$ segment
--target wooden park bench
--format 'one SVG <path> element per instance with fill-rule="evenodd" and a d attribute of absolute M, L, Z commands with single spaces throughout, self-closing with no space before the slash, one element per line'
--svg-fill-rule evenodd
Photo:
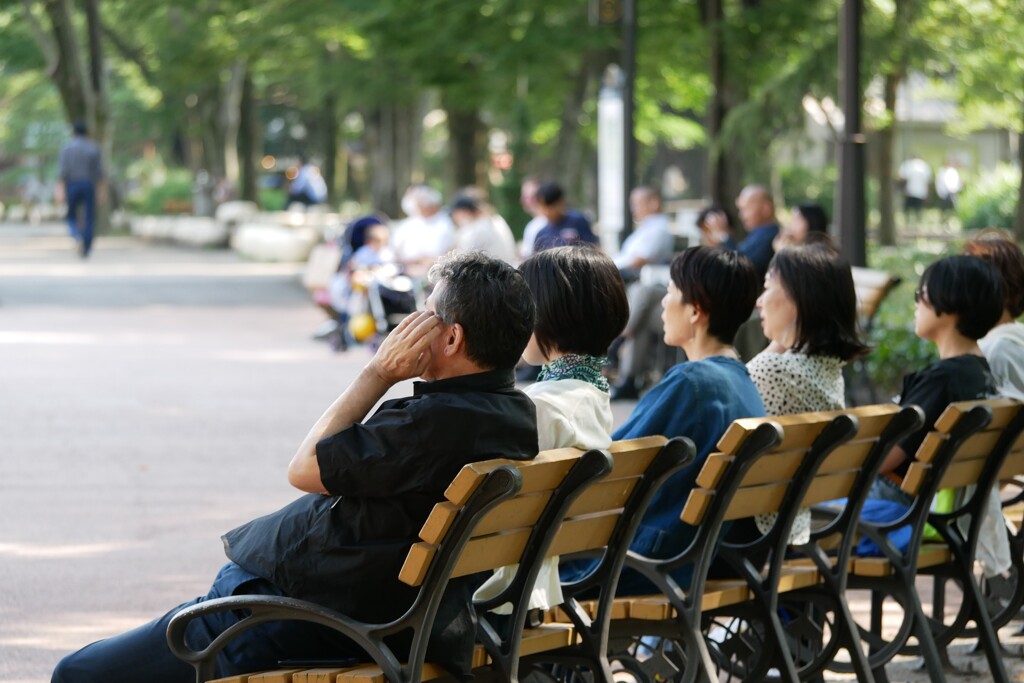
<path fill-rule="evenodd" d="M 519 568 L 513 583 L 480 610 L 510 601 L 515 609 L 509 621 L 498 627 L 482 627 L 482 642 L 473 655 L 474 667 L 484 667 L 500 679 L 516 680 L 520 656 L 567 645 L 581 636 L 568 624 L 544 624 L 526 629 L 527 601 L 542 560 L 547 556 L 602 548 L 615 533 L 623 534 L 631 522 L 623 513 L 636 511 L 661 481 L 693 459 L 693 445 L 688 440 L 653 437 L 614 443 L 608 451 L 565 449 L 544 452 L 532 461 L 491 460 L 467 465 L 460 471 L 423 526 L 420 542 L 412 545 L 398 579 L 420 589 L 414 603 L 403 616 L 389 623 L 362 623 L 329 609 L 297 599 L 267 596 L 239 596 L 216 599 L 187 608 L 173 618 L 167 630 L 172 652 L 196 668 L 198 683 L 212 680 L 217 655 L 237 633 L 268 620 L 299 619 L 323 625 L 351 638 L 366 651 L 371 662 L 352 666 L 309 669 L 292 668 L 220 679 L 219 683 L 327 683 L 413 683 L 448 676 L 444 668 L 425 661 L 428 638 L 447 581 L 517 563 Z M 203 614 L 225 610 L 247 610 L 249 615 L 200 651 L 191 651 L 183 641 L 188 621 Z M 408 628 L 414 633 L 409 658 L 403 663 L 383 639 Z M 606 667 L 597 674 L 611 681 Z"/>
<path fill-rule="evenodd" d="M 1020 403 L 1009 399 L 994 399 L 950 404 L 921 445 L 901 487 L 916 498 L 904 517 L 887 524 L 861 524 L 860 531 L 867 534 L 881 549 L 882 557 L 856 558 L 850 576 L 850 588 L 871 590 L 872 596 L 871 624 L 861 632 L 870 649 L 869 656 L 878 680 L 885 675 L 879 668 L 898 652 L 922 655 L 932 680 L 944 681 L 943 666 L 948 660 L 943 651 L 953 639 L 976 635 L 989 663 L 989 681 L 1009 682 L 995 630 L 1014 615 L 990 615 L 974 573 L 975 556 L 986 499 L 1000 480 L 1024 473 L 1024 412 Z M 936 594 L 950 579 L 960 586 L 962 601 L 950 624 L 943 619 L 944 598 L 933 598 L 932 616 L 925 613 L 914 585 L 916 577 L 921 574 L 935 576 Z M 903 618 L 895 638 L 882 638 L 882 604 L 888 596 L 903 608 Z M 934 493 L 943 488 L 961 489 L 974 485 L 973 491 L 963 490 L 951 512 L 932 512 Z M 910 529 L 910 543 L 906 550 L 896 547 L 887 535 L 901 527 Z M 926 522 L 937 531 L 945 542 L 923 542 Z M 916 635 L 917 645 L 910 648 L 907 644 L 910 634 Z M 976 624 L 973 630 L 965 628 L 970 620 Z"/>
<path fill-rule="evenodd" d="M 834 412 L 736 420 L 718 443 L 719 453 L 710 455 L 683 510 L 682 520 L 699 528 L 692 547 L 672 559 L 655 560 L 630 554 L 627 564 L 640 572 L 662 591 L 657 595 L 618 599 L 615 603 L 619 617 L 610 626 L 615 662 L 649 680 L 675 676 L 678 669 L 683 680 L 716 680 L 715 671 L 724 669 L 743 680 L 761 681 L 771 667 L 779 668 L 785 680 L 794 680 L 824 668 L 822 652 L 844 646 L 866 667 L 843 591 L 849 560 L 836 561 L 824 553 L 788 561 L 788 540 L 794 519 L 802 506 L 849 496 L 848 513 L 827 531 L 839 537 L 838 558 L 848 558 L 850 549 L 840 525 L 855 525 L 859 504 L 890 445 L 921 422 L 919 411 L 890 404 Z M 814 658 L 790 650 L 792 624 L 782 625 L 779 615 L 780 597 L 815 589 L 814 602 L 832 611 L 836 632 L 831 643 L 817 645 Z M 770 531 L 750 543 L 738 546 L 726 540 L 714 549 L 724 523 L 775 511 L 779 515 Z M 713 557 L 732 566 L 737 579 L 707 579 Z M 669 572 L 688 563 L 694 568 L 691 585 L 685 590 L 674 582 Z M 656 652 L 645 651 L 640 638 L 657 636 L 672 647 L 659 646 Z M 766 569 L 748 558 L 770 556 Z"/>
<path fill-rule="evenodd" d="M 859 324 L 864 334 L 869 335 L 873 328 L 880 306 L 892 290 L 902 282 L 901 278 L 884 271 L 861 267 L 851 267 L 857 301 L 857 315 Z M 862 392 L 866 394 L 868 402 L 876 403 L 883 399 L 879 396 L 868 374 L 864 359 L 858 359 L 847 366 L 847 405 L 852 405 L 857 395 Z"/>

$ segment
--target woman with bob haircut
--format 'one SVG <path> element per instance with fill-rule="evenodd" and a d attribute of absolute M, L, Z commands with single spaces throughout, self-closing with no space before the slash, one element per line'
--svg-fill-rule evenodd
<path fill-rule="evenodd" d="M 606 448 L 610 446 L 613 421 L 608 384 L 601 371 L 610 344 L 622 332 L 628 317 L 628 306 L 623 279 L 613 261 L 598 249 L 587 246 L 554 247 L 536 253 L 521 263 L 520 268 L 535 300 L 536 316 L 533 334 L 523 354 L 526 363 L 543 366 L 535 382 L 523 389 L 536 405 L 539 451 L 570 447 L 583 449 Z M 530 600 L 530 609 L 546 609 L 562 602 L 558 570 L 558 557 L 547 559 L 538 576 Z M 481 601 L 497 594 L 514 579 L 516 566 L 500 568 L 473 596 Z M 500 614 L 511 614 L 511 605 L 504 605 L 492 610 Z"/>
<path fill-rule="evenodd" d="M 1016 321 L 1024 312 L 1024 253 L 1008 234 L 998 228 L 983 231 L 974 239 L 966 243 L 963 250 L 965 254 L 976 256 L 993 264 L 1001 276 L 1004 295 L 1002 315 L 994 327 L 978 343 L 987 360 L 1000 395 L 1024 400 L 1024 325 Z"/>
<path fill-rule="evenodd" d="M 762 328 L 770 343 L 766 349 L 750 360 L 747 366 L 764 402 L 767 415 L 777 416 L 809 412 L 845 409 L 845 385 L 841 369 L 846 363 L 866 353 L 868 349 L 861 340 L 857 324 L 856 295 L 850 265 L 828 241 L 816 243 L 784 248 L 772 258 L 764 283 L 765 288 L 757 302 Z M 809 540 L 810 512 L 803 509 L 794 521 L 790 538 L 793 543 L 805 543 Z M 770 530 L 778 515 L 769 514 L 756 517 L 757 527 L 765 534 Z"/>
<path fill-rule="evenodd" d="M 732 345 L 738 327 L 750 317 L 758 291 L 758 274 L 748 258 L 737 252 L 715 247 L 696 246 L 677 255 L 670 266 L 671 281 L 662 300 L 664 343 L 684 349 L 688 360 L 671 368 L 662 379 L 642 397 L 626 422 L 612 434 L 615 441 L 652 435 L 685 436 L 694 441 L 697 455 L 693 462 L 664 483 L 652 498 L 630 547 L 633 551 L 652 558 L 669 558 L 686 549 L 695 536 L 695 528 L 679 520 L 686 499 L 705 461 L 726 428 L 736 419 L 765 415 L 760 395 Z M 617 593 L 622 595 L 650 593 L 653 587 L 645 578 L 627 568 L 620 577 Z M 686 565 L 672 575 L 681 586 L 689 586 L 692 567 Z M 734 525 L 729 538 L 741 536 L 743 531 Z"/>
<path fill-rule="evenodd" d="M 921 370 L 904 376 L 900 405 L 917 405 L 924 411 L 925 421 L 921 429 L 909 435 L 891 449 L 871 490 L 870 497 L 909 505 L 913 500 L 899 488 L 914 454 L 943 411 L 952 402 L 987 398 L 995 394 L 996 389 L 989 366 L 978 344 L 999 320 L 1004 310 L 1003 286 L 998 272 L 992 264 L 974 256 L 960 255 L 941 259 L 926 267 L 915 294 L 914 330 L 917 336 L 936 344 L 940 359 Z"/>

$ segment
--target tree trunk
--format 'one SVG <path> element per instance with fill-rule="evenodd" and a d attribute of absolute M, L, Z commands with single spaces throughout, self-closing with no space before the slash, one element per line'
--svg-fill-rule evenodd
<path fill-rule="evenodd" d="M 730 190 L 725 174 L 726 170 L 722 151 L 719 146 L 719 138 L 726 113 L 724 94 L 726 87 L 725 77 L 723 41 L 723 16 L 721 0 L 704 0 L 702 7 L 702 18 L 707 29 L 709 44 L 709 74 L 712 90 L 707 109 L 707 133 L 711 143 L 708 150 L 707 177 L 706 185 L 713 203 L 726 208 L 734 195 L 729 194 Z"/>
<path fill-rule="evenodd" d="M 1024 125 L 1022 125 L 1018 134 L 1017 139 L 1018 168 L 1021 170 L 1021 182 L 1018 189 L 1018 194 L 1014 225 L 1014 233 L 1018 241 L 1024 241 Z"/>
<path fill-rule="evenodd" d="M 339 131 L 337 94 L 329 88 L 324 94 L 321 106 L 322 152 L 323 161 L 322 172 L 328 191 L 328 202 L 333 205 L 338 204 L 338 137 Z"/>
<path fill-rule="evenodd" d="M 240 193 L 243 200 L 259 203 L 258 189 L 260 133 L 254 89 L 251 74 L 247 73 L 243 81 L 240 102 L 240 118 L 238 132 L 238 148 L 240 167 Z"/>
<path fill-rule="evenodd" d="M 417 170 L 422 124 L 419 101 L 415 99 L 412 103 L 386 104 L 371 112 L 365 117 L 368 154 L 370 162 L 369 177 L 371 186 L 370 191 L 373 208 L 393 217 L 400 216 L 400 197 L 412 180 Z"/>
<path fill-rule="evenodd" d="M 897 89 L 901 79 L 899 74 L 889 73 L 884 75 L 883 92 L 885 110 L 889 114 L 886 125 L 878 130 L 877 138 L 878 142 L 876 171 L 878 184 L 880 216 L 878 230 L 878 239 L 880 244 L 890 246 L 895 244 L 895 207 L 893 187 L 893 156 L 895 121 L 895 113 Z"/>
<path fill-rule="evenodd" d="M 98 0 L 85 0 L 85 7 L 88 35 L 89 59 L 89 81 L 93 106 L 91 129 L 94 141 L 101 151 L 101 162 L 106 174 L 107 191 L 98 193 L 95 214 L 95 227 L 98 234 L 109 233 L 111 208 L 115 203 L 119 204 L 121 197 L 115 176 L 112 172 L 111 164 L 113 141 L 113 123 L 111 119 L 105 64 L 102 46 L 102 28 L 99 15 Z"/>
<path fill-rule="evenodd" d="M 446 111 L 449 135 L 450 167 L 455 188 L 479 185 L 479 169 L 481 141 L 483 134 L 483 126 L 476 109 L 467 109 L 453 105 L 446 97 L 442 97 L 443 105 Z"/>
<path fill-rule="evenodd" d="M 571 193 L 579 192 L 580 186 L 579 164 L 581 153 L 581 142 L 579 132 L 579 121 L 593 75 L 595 56 L 591 51 L 583 55 L 579 70 L 572 80 L 572 86 L 566 93 L 553 160 L 553 170 L 551 175 Z"/>
<path fill-rule="evenodd" d="M 71 6 L 68 0 L 45 0 L 43 5 L 52 25 L 52 47 L 57 57 L 53 70 L 50 75 L 60 94 L 62 103 L 69 121 L 85 121 L 91 128 L 94 123 L 92 93 L 81 57 L 83 53 L 78 39 L 75 33 Z M 26 2 L 26 11 L 31 12 L 30 5 Z"/>
<path fill-rule="evenodd" d="M 248 72 L 246 64 L 239 60 L 232 65 L 228 78 L 224 85 L 220 101 L 220 111 L 217 121 L 220 132 L 220 142 L 223 146 L 223 173 L 218 176 L 218 180 L 223 179 L 232 187 L 237 186 L 240 174 L 239 167 L 238 140 L 241 115 L 241 107 L 242 93 Z"/>

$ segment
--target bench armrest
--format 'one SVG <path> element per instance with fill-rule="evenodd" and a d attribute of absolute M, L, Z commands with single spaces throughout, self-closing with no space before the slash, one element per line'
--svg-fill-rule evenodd
<path fill-rule="evenodd" d="M 226 645 L 244 631 L 263 623 L 279 620 L 299 620 L 320 624 L 352 639 L 382 665 L 378 655 L 395 660 L 390 663 L 400 666 L 390 652 L 382 652 L 377 642 L 370 638 L 367 625 L 352 619 L 337 611 L 309 602 L 288 597 L 255 595 L 238 595 L 205 601 L 185 608 L 173 616 L 168 625 L 167 640 L 171 652 L 180 659 L 196 667 L 201 682 L 214 676 L 216 657 Z M 226 611 L 244 611 L 249 613 L 220 634 L 202 650 L 193 650 L 185 643 L 185 632 L 192 621 L 206 615 Z"/>

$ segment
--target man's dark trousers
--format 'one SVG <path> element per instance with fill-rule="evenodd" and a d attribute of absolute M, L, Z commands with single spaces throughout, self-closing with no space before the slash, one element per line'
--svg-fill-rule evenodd
<path fill-rule="evenodd" d="M 95 210 L 95 185 L 91 180 L 68 181 L 65 190 L 68 212 L 67 218 L 70 232 L 72 237 L 79 242 L 82 255 L 86 256 L 90 253 L 94 234 Z M 79 209 L 84 212 L 84 219 L 80 224 L 78 220 Z"/>
<path fill-rule="evenodd" d="M 162 616 L 133 630 L 92 644 L 64 658 L 53 672 L 51 683 L 132 683 L 139 680 L 139 672 L 146 672 L 147 683 L 194 683 L 194 669 L 174 656 L 169 649 L 166 637 L 167 626 L 173 616 L 186 607 L 215 598 L 241 594 L 282 595 L 276 586 L 251 574 L 233 563 L 228 563 L 220 571 L 207 595 L 179 605 Z M 297 658 L 325 659 L 358 656 L 359 649 L 351 642 L 328 642 L 319 626 L 301 621 L 274 621 L 257 626 L 241 634 L 223 650 L 217 661 L 219 677 L 276 668 L 279 660 Z M 203 616 L 191 622 L 186 633 L 187 645 L 196 650 L 201 649 L 240 618 L 234 611 Z"/>

